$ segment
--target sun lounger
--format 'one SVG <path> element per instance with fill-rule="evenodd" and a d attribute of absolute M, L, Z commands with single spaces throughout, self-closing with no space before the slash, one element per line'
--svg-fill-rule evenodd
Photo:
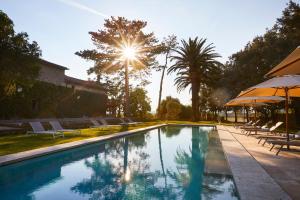
<path fill-rule="evenodd" d="M 135 122 L 129 118 L 127 118 L 128 122 L 127 123 L 124 119 L 120 118 L 120 120 L 123 122 L 119 124 L 122 125 L 136 125 L 142 123 L 140 122 Z"/>
<path fill-rule="evenodd" d="M 272 148 L 271 146 L 270 151 L 274 148 L 275 145 L 280 145 L 280 147 L 276 153 L 277 156 L 279 153 L 285 145 L 294 146 L 300 147 L 300 140 L 292 140 L 288 141 L 284 140 L 269 140 L 269 144 L 270 143 L 272 144 Z"/>
<path fill-rule="evenodd" d="M 53 130 L 61 132 L 71 132 L 79 134 L 82 132 L 78 129 L 64 129 L 59 122 L 60 121 L 51 121 L 49 122 L 53 129 Z"/>
<path fill-rule="evenodd" d="M 141 124 L 143 122 L 136 122 L 131 119 L 132 118 L 128 118 L 126 119 L 130 122 L 128 123 L 135 124 Z"/>
<path fill-rule="evenodd" d="M 92 128 L 96 128 L 107 127 L 107 125 L 100 124 L 97 120 L 93 119 L 90 119 L 90 120 L 93 125 L 93 126 L 90 127 Z"/>
<path fill-rule="evenodd" d="M 59 131 L 51 130 L 45 130 L 42 124 L 40 123 L 42 122 L 29 122 L 30 125 L 32 129 L 32 131 L 28 131 L 27 133 L 36 134 L 51 134 L 54 139 L 56 135 L 59 136 L 60 136 L 64 137 L 64 133 Z"/>
<path fill-rule="evenodd" d="M 257 132 L 259 130 L 263 130 L 261 129 L 266 130 L 268 129 L 268 123 L 270 122 L 267 123 L 262 126 L 257 126 L 244 128 L 242 131 L 242 133 L 245 133 L 247 135 L 251 135 L 249 134 L 253 131 Z"/>
<path fill-rule="evenodd" d="M 242 127 L 239 128 L 243 129 L 252 128 L 258 127 L 257 126 L 261 120 L 260 119 L 248 125 L 246 125 Z"/>
<path fill-rule="evenodd" d="M 239 128 L 243 130 L 240 132 L 244 133 L 247 133 L 248 131 L 248 129 L 259 128 L 262 126 L 257 126 L 260 121 L 261 120 L 257 120 L 257 121 L 252 123 L 249 125 L 243 126 Z"/>
<path fill-rule="evenodd" d="M 93 125 L 93 126 L 90 127 L 93 128 L 99 128 L 112 127 L 116 127 L 120 125 L 108 125 L 106 121 L 104 119 L 102 120 L 106 123 L 104 123 L 101 121 L 102 124 L 100 124 L 97 120 L 93 119 L 90 119 L 90 120 Z"/>
<path fill-rule="evenodd" d="M 274 133 L 277 128 L 283 124 L 283 122 L 277 122 L 275 125 L 269 128 L 264 127 L 255 129 L 249 129 L 248 136 L 253 134 L 250 133 L 252 132 L 256 132 L 254 133 L 257 134 L 257 132 L 272 133 Z"/>
<path fill-rule="evenodd" d="M 282 140 L 287 139 L 286 134 L 284 135 L 263 135 L 255 137 L 260 140 L 259 141 L 258 143 L 260 143 L 261 140 L 265 140 L 263 144 L 264 147 L 264 144 L 268 142 L 268 140 Z M 294 134 L 289 134 L 290 138 L 293 139 L 300 139 L 300 131 L 299 131 Z"/>
<path fill-rule="evenodd" d="M 237 124 L 233 126 L 236 128 L 240 128 L 248 126 L 251 126 L 253 122 L 252 120 L 248 122 L 243 124 L 244 125 L 237 125 Z"/>

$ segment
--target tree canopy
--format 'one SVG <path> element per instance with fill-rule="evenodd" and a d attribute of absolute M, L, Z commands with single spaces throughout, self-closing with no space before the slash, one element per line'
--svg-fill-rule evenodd
<path fill-rule="evenodd" d="M 41 51 L 37 43 L 34 40 L 31 44 L 29 41 L 28 34 L 24 32 L 16 33 L 14 30 L 14 26 L 13 22 L 4 12 L 0 10 L 0 75 L 0 96 L 4 97 L 14 95 L 16 92 L 18 87 L 23 88 L 30 87 L 37 76 L 39 71 L 38 60 L 41 55 Z"/>
<path fill-rule="evenodd" d="M 264 76 L 267 72 L 278 64 L 290 53 L 298 46 L 300 45 L 299 41 L 300 35 L 300 7 L 297 3 L 290 1 L 284 10 L 282 16 L 278 18 L 275 24 L 271 29 L 267 30 L 264 35 L 256 37 L 250 42 L 240 51 L 231 55 L 229 60 L 226 64 L 224 75 L 221 81 L 232 98 L 236 96 L 241 91 L 260 82 L 264 81 Z"/>
<path fill-rule="evenodd" d="M 215 52 L 215 48 L 212 43 L 206 45 L 206 39 L 200 39 L 199 40 L 197 36 L 195 39 L 191 39 L 190 37 L 188 41 L 183 40 L 181 41 L 182 45 L 175 50 L 176 54 L 171 57 L 174 62 L 174 64 L 168 69 L 168 73 L 172 73 L 175 72 L 177 76 L 174 84 L 177 85 L 177 89 L 180 91 L 190 86 L 192 94 L 192 101 L 193 119 L 194 121 L 198 120 L 199 114 L 199 93 L 201 86 L 206 85 L 211 85 L 214 81 L 215 73 L 221 64 L 215 59 L 221 56 Z"/>
<path fill-rule="evenodd" d="M 133 48 L 135 52 L 134 59 L 130 59 L 128 64 L 132 67 L 132 71 L 137 71 L 143 69 L 149 69 L 152 65 L 156 64 L 155 56 L 162 50 L 153 32 L 149 33 L 145 33 L 143 30 L 146 26 L 148 22 L 137 20 L 129 20 L 123 17 L 112 17 L 109 19 L 105 19 L 104 28 L 95 32 L 89 32 L 92 40 L 96 48 L 94 49 L 76 52 L 76 55 L 78 55 L 85 59 L 94 61 L 94 66 L 89 69 L 88 72 L 97 74 L 108 73 L 106 74 L 115 73 L 124 67 L 123 50 L 129 47 Z"/>

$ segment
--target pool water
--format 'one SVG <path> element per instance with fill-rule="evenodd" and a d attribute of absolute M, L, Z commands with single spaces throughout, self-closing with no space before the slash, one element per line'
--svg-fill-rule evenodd
<path fill-rule="evenodd" d="M 239 199 L 232 177 L 228 174 L 211 173 L 206 163 L 208 149 L 214 149 L 215 142 L 210 142 L 210 135 L 214 134 L 213 128 L 208 127 L 168 126 L 151 130 L 101 143 L 86 146 L 29 160 L 6 166 L 0 168 L 0 200 L 13 199 L 69 199 L 73 200 L 80 199 Z M 219 160 L 226 160 L 217 156 Z M 214 163 L 210 159 L 207 163 Z"/>

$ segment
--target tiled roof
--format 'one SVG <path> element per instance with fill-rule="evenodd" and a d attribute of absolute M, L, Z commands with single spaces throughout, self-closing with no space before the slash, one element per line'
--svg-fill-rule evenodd
<path fill-rule="evenodd" d="M 40 61 L 41 63 L 46 65 L 49 66 L 64 70 L 70 70 L 68 68 L 54 63 L 47 61 L 43 59 L 40 59 Z"/>

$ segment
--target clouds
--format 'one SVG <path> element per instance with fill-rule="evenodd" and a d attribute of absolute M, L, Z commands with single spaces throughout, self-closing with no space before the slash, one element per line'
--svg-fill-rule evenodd
<path fill-rule="evenodd" d="M 57 0 L 60 2 L 71 7 L 73 7 L 92 14 L 100 16 L 106 18 L 110 17 L 109 16 L 92 8 L 77 2 L 73 0 Z"/>

